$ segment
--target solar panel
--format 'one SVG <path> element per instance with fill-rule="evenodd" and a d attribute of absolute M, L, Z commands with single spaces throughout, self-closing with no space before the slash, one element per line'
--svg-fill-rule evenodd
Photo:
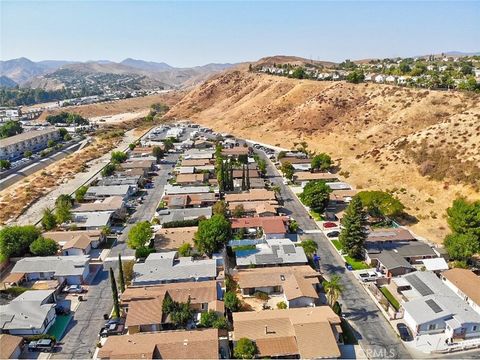
<path fill-rule="evenodd" d="M 295 248 L 295 246 L 293 245 L 284 245 L 283 248 L 284 253 L 287 254 L 291 254 L 296 253 Z"/>
<path fill-rule="evenodd" d="M 411 275 L 408 277 L 409 281 L 418 292 L 423 296 L 425 296 L 434 294 L 434 293 L 423 281 L 419 279 L 417 275 Z"/>
<path fill-rule="evenodd" d="M 439 313 L 443 311 L 441 307 L 432 299 L 430 299 L 425 302 L 435 313 Z"/>

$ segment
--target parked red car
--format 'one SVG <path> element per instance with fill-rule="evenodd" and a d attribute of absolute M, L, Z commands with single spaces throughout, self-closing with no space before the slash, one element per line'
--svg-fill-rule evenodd
<path fill-rule="evenodd" d="M 338 225 L 332 222 L 325 222 L 323 225 L 324 228 L 333 228 L 338 226 Z"/>

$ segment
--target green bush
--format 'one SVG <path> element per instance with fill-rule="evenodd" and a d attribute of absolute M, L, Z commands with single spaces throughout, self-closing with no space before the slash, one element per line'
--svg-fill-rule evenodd
<path fill-rule="evenodd" d="M 135 256 L 137 259 L 140 258 L 144 258 L 148 257 L 148 255 L 155 252 L 155 250 L 154 248 L 150 248 L 143 246 L 141 247 L 136 248 L 135 252 Z"/>
<path fill-rule="evenodd" d="M 287 309 L 287 305 L 286 302 L 282 301 L 281 301 L 279 302 L 278 302 L 276 306 L 277 306 L 278 309 Z"/>
<path fill-rule="evenodd" d="M 262 291 L 257 291 L 254 294 L 253 293 L 254 297 L 260 300 L 267 301 L 269 299 L 269 295 L 266 293 Z"/>
<path fill-rule="evenodd" d="M 198 226 L 200 219 L 201 218 L 196 218 L 198 219 L 172 221 L 162 224 L 162 228 L 170 228 L 183 227 L 187 227 Z"/>

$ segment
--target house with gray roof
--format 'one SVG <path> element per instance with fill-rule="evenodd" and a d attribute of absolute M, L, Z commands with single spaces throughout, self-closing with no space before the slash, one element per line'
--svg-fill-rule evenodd
<path fill-rule="evenodd" d="M 444 333 L 447 338 L 461 339 L 480 338 L 480 315 L 463 299 L 459 297 L 441 280 L 437 276 L 434 272 L 426 271 L 419 271 L 398 278 L 394 278 L 392 282 L 396 285 L 397 291 L 403 299 L 402 305 L 404 312 L 404 321 L 410 328 L 415 335 Z"/>
<path fill-rule="evenodd" d="M 205 207 L 203 208 L 185 208 L 167 209 L 163 209 L 158 212 L 158 217 L 160 221 L 160 224 L 168 223 L 173 221 L 177 221 L 192 220 L 197 219 L 201 217 L 210 218 L 212 215 L 212 207 Z"/>
<path fill-rule="evenodd" d="M 210 187 L 208 186 L 176 186 L 168 184 L 164 186 L 164 195 L 188 194 L 193 194 L 206 193 L 210 192 Z"/>
<path fill-rule="evenodd" d="M 296 246 L 290 239 L 274 239 L 272 238 L 255 244 L 255 249 L 235 251 L 236 261 L 237 268 L 243 268 L 253 266 L 274 266 L 297 265 L 307 264 L 308 260 L 302 247 Z"/>
<path fill-rule="evenodd" d="M 85 200 L 99 199 L 103 199 L 107 197 L 114 196 L 121 196 L 124 200 L 131 196 L 137 191 L 137 187 L 132 185 L 118 185 L 116 186 L 93 186 L 89 187 L 85 195 Z"/>
<path fill-rule="evenodd" d="M 55 305 L 55 290 L 28 290 L 23 293 L 14 299 L 8 305 L 0 305 L 0 332 L 14 335 L 27 336 L 45 334 L 54 322 L 56 318 Z"/>
<path fill-rule="evenodd" d="M 85 255 L 78 256 L 56 256 L 34 257 L 27 257 L 17 261 L 10 273 L 20 273 L 24 274 L 27 281 L 46 280 L 56 279 L 61 284 L 65 282 L 70 285 L 82 284 L 88 276 L 90 272 L 89 267 L 89 257 Z"/>
<path fill-rule="evenodd" d="M 407 241 L 385 242 L 367 242 L 365 244 L 365 258 L 367 263 L 377 268 L 380 272 L 384 273 L 388 277 L 403 275 L 416 270 L 414 265 L 422 266 L 422 259 L 436 258 L 437 254 L 429 245 L 420 241 Z"/>
<path fill-rule="evenodd" d="M 214 280 L 217 275 L 217 263 L 215 259 L 208 259 L 196 260 L 191 257 L 178 257 L 176 251 L 170 251 L 172 252 L 154 253 L 150 254 L 146 259 L 144 263 L 138 263 L 134 265 L 133 270 L 134 274 L 133 276 L 132 285 L 144 286 L 145 285 L 153 285 L 177 282 L 200 281 Z"/>

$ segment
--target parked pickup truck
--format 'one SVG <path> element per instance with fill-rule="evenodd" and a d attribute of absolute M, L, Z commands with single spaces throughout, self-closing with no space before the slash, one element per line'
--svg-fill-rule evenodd
<path fill-rule="evenodd" d="M 359 273 L 359 275 L 360 279 L 364 282 L 374 281 L 378 279 L 378 274 L 374 271 L 367 271 L 365 272 Z"/>
<path fill-rule="evenodd" d="M 39 339 L 41 340 L 33 341 L 29 342 L 28 346 L 28 350 L 32 352 L 34 351 L 45 352 L 52 352 L 55 345 L 54 341 L 50 339 Z"/>
<path fill-rule="evenodd" d="M 124 324 L 112 323 L 110 324 L 105 324 L 108 326 L 103 327 L 100 331 L 99 336 L 102 337 L 107 337 L 111 335 L 118 335 L 122 334 L 124 329 Z"/>

